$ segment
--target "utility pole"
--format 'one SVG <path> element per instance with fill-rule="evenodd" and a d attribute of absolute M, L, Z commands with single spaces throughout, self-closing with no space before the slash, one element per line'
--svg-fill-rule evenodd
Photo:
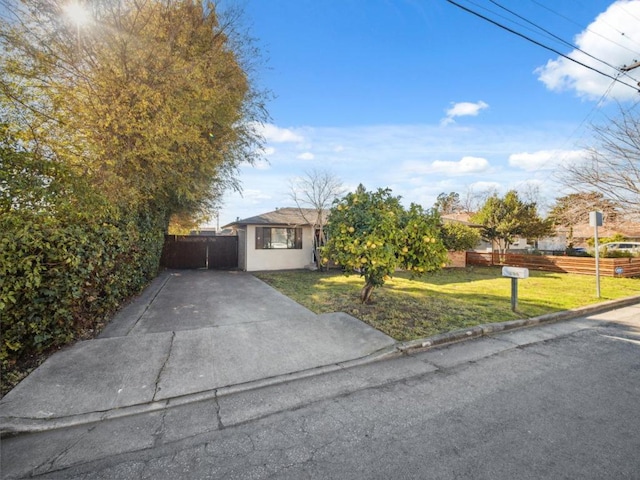
<path fill-rule="evenodd" d="M 634 63 L 630 64 L 632 65 L 626 66 L 626 65 L 620 68 L 620 71 L 623 72 L 628 72 L 636 68 L 640 67 L 640 61 L 638 61 L 634 60 Z M 640 88 L 640 82 L 637 82 L 637 84 Z"/>
<path fill-rule="evenodd" d="M 634 63 L 628 66 L 626 66 L 626 65 L 620 68 L 621 71 L 626 72 L 627 72 L 636 68 L 640 67 L 640 61 L 634 61 Z"/>

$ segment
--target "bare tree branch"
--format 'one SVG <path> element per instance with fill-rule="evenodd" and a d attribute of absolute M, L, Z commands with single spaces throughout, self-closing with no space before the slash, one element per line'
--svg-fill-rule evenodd
<path fill-rule="evenodd" d="M 298 208 L 302 216 L 314 229 L 319 231 L 317 242 L 314 246 L 316 248 L 325 244 L 326 240 L 324 230 L 327 214 L 334 200 L 345 193 L 341 180 L 334 174 L 327 170 L 312 169 L 312 170 L 305 172 L 304 176 L 290 180 L 290 196 Z M 320 266 L 320 257 L 316 252 L 316 264 Z M 315 234 L 314 241 L 316 241 Z"/>
<path fill-rule="evenodd" d="M 632 218 L 640 218 L 640 117 L 637 106 L 627 109 L 620 108 L 620 114 L 618 118 L 610 120 L 607 124 L 593 127 L 594 137 L 594 144 L 589 150 L 589 155 L 586 161 L 568 165 L 560 175 L 561 181 L 567 186 L 579 192 L 585 190 L 600 193 L 607 199 L 616 203 L 625 217 Z"/>

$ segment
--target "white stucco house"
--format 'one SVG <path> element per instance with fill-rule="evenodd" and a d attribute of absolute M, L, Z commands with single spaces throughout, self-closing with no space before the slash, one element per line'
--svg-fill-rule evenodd
<path fill-rule="evenodd" d="M 253 271 L 298 269 L 311 267 L 314 263 L 314 237 L 316 233 L 311 223 L 316 219 L 316 213 L 313 209 L 282 208 L 252 217 L 235 221 L 223 228 L 231 228 L 238 236 L 238 267 L 245 271 Z"/>

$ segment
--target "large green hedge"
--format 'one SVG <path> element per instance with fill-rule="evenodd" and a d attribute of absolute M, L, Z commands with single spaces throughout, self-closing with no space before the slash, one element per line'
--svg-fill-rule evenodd
<path fill-rule="evenodd" d="M 13 363 L 23 355 L 38 354 L 48 349 L 68 343 L 84 330 L 95 327 L 113 313 L 123 299 L 137 292 L 156 274 L 163 241 L 163 230 L 144 217 L 126 218 L 113 223 L 99 217 L 91 219 L 86 215 L 77 215 L 73 218 L 61 218 L 47 213 L 29 214 L 22 212 L 8 212 L 0 217 L 0 314 L 3 336 L 0 352 L 0 359 L 4 365 Z"/>
<path fill-rule="evenodd" d="M 130 208 L 116 205 L 102 195 L 83 177 L 61 164 L 27 148 L 0 123 L 0 327 L 3 335 L 0 344 L 0 359 L 3 369 L 26 357 L 36 355 L 74 340 L 87 331 L 105 322 L 123 300 L 136 293 L 157 273 L 166 224 L 166 215 L 151 208 Z"/>

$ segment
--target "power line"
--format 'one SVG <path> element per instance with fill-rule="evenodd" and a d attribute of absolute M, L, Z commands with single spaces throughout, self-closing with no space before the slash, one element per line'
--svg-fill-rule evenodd
<path fill-rule="evenodd" d="M 534 33 L 538 33 L 534 29 L 520 22 L 516 21 L 512 18 L 490 9 L 485 6 L 478 3 L 472 0 L 467 0 L 467 3 L 471 4 L 479 8 L 494 15 L 499 18 L 501 18 L 518 26 L 525 28 L 525 29 Z M 508 11 L 507 9 L 498 5 L 505 10 Z"/>
<path fill-rule="evenodd" d="M 624 8 L 623 4 L 621 4 L 617 6 L 619 8 L 629 15 L 631 17 L 637 20 L 638 21 L 640 21 L 640 18 L 639 18 Z M 624 34 L 622 31 L 621 33 L 624 35 Z"/>
<path fill-rule="evenodd" d="M 584 27 L 570 18 L 566 16 L 559 13 L 536 0 L 529 0 L 534 3 L 557 16 L 564 19 L 569 22 L 583 29 Z M 614 44 L 636 55 L 638 52 L 631 49 L 626 46 L 619 43 L 597 32 L 592 30 L 587 27 L 586 30 L 593 34 L 598 36 L 609 42 Z"/>
<path fill-rule="evenodd" d="M 544 28 L 513 11 L 505 7 L 494 0 L 489 0 L 491 3 L 517 17 L 554 38 L 573 49 L 580 52 L 589 57 L 613 69 L 618 71 L 618 68 L 601 59 L 594 56 L 585 51 L 579 47 L 563 39 L 557 35 Z"/>
<path fill-rule="evenodd" d="M 562 145 L 557 150 L 561 152 L 564 151 L 569 142 L 570 142 L 583 127 L 588 120 L 593 116 L 596 110 L 600 109 L 616 82 L 615 81 L 611 81 L 608 87 L 597 102 L 594 105 L 584 118 L 582 119 L 580 123 L 566 139 Z M 543 170 L 547 170 L 548 165 L 552 162 L 562 161 L 565 158 L 562 156 L 550 158 L 533 170 L 531 172 L 532 175 L 539 173 Z M 514 186 L 517 191 L 518 187 L 529 182 L 529 178 L 519 182 Z M 541 184 L 545 184 L 549 180 L 556 182 L 551 178 L 547 177 Z"/>
<path fill-rule="evenodd" d="M 449 3 L 465 11 L 507 31 L 545 49 L 550 51 L 570 61 L 575 63 L 615 81 L 632 89 L 638 92 L 638 88 L 620 80 L 620 79 L 588 65 L 573 58 L 559 51 L 525 35 L 496 21 L 460 4 L 452 0 L 445 0 Z"/>

